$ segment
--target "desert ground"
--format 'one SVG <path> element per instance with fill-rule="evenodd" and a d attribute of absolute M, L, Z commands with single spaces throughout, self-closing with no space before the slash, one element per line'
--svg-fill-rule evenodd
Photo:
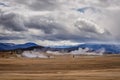
<path fill-rule="evenodd" d="M 47 59 L 41 59 L 35 58 L 37 59 L 19 58 L 0 58 L 0 80 L 120 80 L 120 55 L 111 55 L 109 56 L 78 56 L 74 58 L 71 56 L 56 56 L 55 58 Z"/>

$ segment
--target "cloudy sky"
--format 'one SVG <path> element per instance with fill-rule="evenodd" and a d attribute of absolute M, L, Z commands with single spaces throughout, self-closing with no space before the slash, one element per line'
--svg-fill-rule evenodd
<path fill-rule="evenodd" d="M 0 42 L 15 43 L 19 43 L 34 42 L 43 45 L 60 45 L 67 44 L 71 45 L 79 43 L 92 42 L 115 42 L 119 43 L 120 41 L 120 0 L 0 0 Z"/>

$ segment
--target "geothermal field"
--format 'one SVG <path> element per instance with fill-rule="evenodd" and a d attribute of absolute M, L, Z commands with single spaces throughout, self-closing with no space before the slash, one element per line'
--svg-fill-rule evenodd
<path fill-rule="evenodd" d="M 120 0 L 0 0 L 0 80 L 120 80 Z"/>
<path fill-rule="evenodd" d="M 63 55 L 59 56 L 55 56 L 54 58 L 25 58 L 21 57 L 17 58 L 13 57 L 9 58 L 0 58 L 0 80 L 120 80 L 120 55 L 111 55 L 93 56 L 74 56 L 74 57 L 70 55 L 62 56 Z"/>

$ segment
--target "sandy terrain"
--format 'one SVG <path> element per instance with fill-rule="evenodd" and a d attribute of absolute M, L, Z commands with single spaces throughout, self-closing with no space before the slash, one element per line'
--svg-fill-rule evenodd
<path fill-rule="evenodd" d="M 0 80 L 120 80 L 120 56 L 85 56 L 74 58 L 73 58 L 70 56 L 60 57 L 60 56 L 53 59 L 34 59 L 16 58 L 0 58 Z"/>

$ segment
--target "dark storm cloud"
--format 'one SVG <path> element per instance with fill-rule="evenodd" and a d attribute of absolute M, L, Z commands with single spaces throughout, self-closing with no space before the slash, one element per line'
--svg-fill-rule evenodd
<path fill-rule="evenodd" d="M 52 33 L 57 32 L 62 31 L 60 32 L 64 31 L 64 28 L 65 26 L 56 22 L 55 21 L 55 20 L 49 17 L 36 16 L 36 17 L 29 18 L 31 19 L 27 22 L 24 24 L 29 28 L 40 29 L 42 31 L 46 34 L 54 34 Z"/>
<path fill-rule="evenodd" d="M 9 6 L 4 3 L 0 2 L 0 5 L 3 6 L 7 7 Z"/>
<path fill-rule="evenodd" d="M 32 22 L 33 23 L 29 23 L 26 25 L 30 27 L 28 28 L 34 28 L 38 29 L 42 31 L 46 34 L 51 34 L 55 32 L 53 31 L 60 29 L 61 31 L 61 28 L 57 26 L 61 26 L 58 24 L 43 24 L 45 23 L 40 24 L 36 24 Z"/>
<path fill-rule="evenodd" d="M 3 35 L 5 36 L 0 36 L 0 40 L 13 40 L 24 39 L 23 37 L 15 36 L 11 35 L 13 36 L 9 36 L 5 35 L 7 36 Z"/>
<path fill-rule="evenodd" d="M 99 33 L 95 27 L 97 27 L 92 25 L 92 27 L 89 23 L 83 22 L 76 22 L 75 26 L 78 31 L 78 32 L 71 33 L 71 29 L 69 29 L 64 25 L 59 23 L 52 18 L 51 17 L 35 16 L 29 17 L 27 21 L 23 20 L 25 19 L 19 16 L 21 15 L 11 13 L 9 14 L 5 14 L 2 16 L 1 17 L 1 24 L 4 28 L 5 29 L 14 31 L 19 32 L 24 31 L 30 29 L 34 29 L 44 32 L 44 35 L 38 34 L 30 34 L 27 32 L 23 33 L 28 35 L 24 35 L 24 38 L 32 37 L 31 38 L 43 40 L 58 41 L 64 40 L 79 41 L 85 41 L 90 40 L 88 41 L 96 40 L 100 40 L 104 39 L 104 36 L 101 36 L 106 34 L 107 33 L 100 34 L 102 33 Z M 10 36 L 4 35 L 6 36 L 0 36 L 0 39 L 3 40 L 8 40 L 23 39 L 23 38 L 19 37 L 18 36 L 20 35 L 16 35 L 13 33 L 14 34 Z M 88 35 L 89 37 L 85 36 Z M 80 26 L 82 27 L 79 27 Z M 99 38 L 100 37 L 102 38 Z"/>
<path fill-rule="evenodd" d="M 40 34 L 36 35 L 32 34 L 31 36 L 37 39 L 46 40 L 56 41 L 63 40 L 81 41 L 93 40 L 104 40 L 104 35 L 108 36 L 109 34 L 108 35 L 109 31 L 108 33 L 105 29 L 104 32 L 101 32 L 96 28 L 97 26 L 84 21 L 79 21 L 74 24 L 76 29 L 77 29 L 78 32 L 73 31 L 75 32 L 73 33 L 72 34 L 71 29 L 67 28 L 67 26 L 63 24 L 57 23 L 58 22 L 54 20 L 54 18 L 49 17 L 37 16 L 33 16 L 31 17 L 30 17 L 28 21 L 25 24 L 25 26 L 32 29 L 36 29 L 44 32 L 44 35 L 38 35 Z M 79 27 L 80 26 L 82 27 Z M 86 36 L 87 35 L 89 36 Z M 100 38 L 101 36 L 101 39 Z"/>
<path fill-rule="evenodd" d="M 20 19 L 22 18 L 18 15 L 14 13 L 9 13 L 7 14 L 1 13 L 0 20 L 0 25 L 3 26 L 4 29 L 7 29 L 13 31 L 25 31 L 26 29 L 22 20 L 24 19 Z"/>
<path fill-rule="evenodd" d="M 57 0 L 36 0 L 36 1 L 29 5 L 31 9 L 36 10 L 52 10 L 56 9 L 56 6 L 58 9 L 57 4 Z"/>
<path fill-rule="evenodd" d="M 43 40 L 56 41 L 64 41 L 64 40 L 68 41 L 69 40 L 75 42 L 82 42 L 95 41 L 106 41 L 105 37 L 104 39 L 102 35 L 97 35 L 93 37 L 85 37 L 84 35 L 78 34 L 80 35 L 71 34 L 68 32 L 69 33 L 65 32 L 63 33 L 61 33 L 53 35 L 40 35 L 38 36 L 34 35 L 31 37 L 39 40 Z M 101 38 L 100 39 L 100 37 L 101 37 Z"/>
<path fill-rule="evenodd" d="M 47 11 L 51 10 L 49 11 L 56 9 L 57 7 L 57 10 L 59 6 L 57 5 L 59 4 L 58 1 L 59 0 L 13 0 L 16 2 L 20 4 L 26 5 L 28 8 L 36 11 L 40 11 L 49 10 Z"/>
<path fill-rule="evenodd" d="M 38 39 L 43 40 L 57 41 L 64 40 L 71 40 L 75 41 L 76 40 L 80 41 L 83 40 L 81 41 L 86 40 L 89 39 L 83 35 L 87 35 L 86 34 L 85 32 L 88 30 L 84 30 L 84 34 L 81 34 L 82 32 L 75 33 L 77 32 L 71 33 L 70 31 L 67 27 L 66 29 L 66 26 L 56 22 L 55 20 L 49 17 L 43 17 L 39 16 L 35 17 L 35 16 L 31 18 L 30 18 L 28 22 L 27 21 L 25 25 L 27 25 L 25 26 L 32 29 L 36 29 L 44 32 L 44 35 L 38 35 L 40 34 L 36 35 L 32 34 L 31 36 Z M 98 32 L 94 32 L 94 31 L 91 33 L 95 34 Z"/>
<path fill-rule="evenodd" d="M 119 4 L 119 1 L 115 0 L 69 0 L 71 1 L 63 0 L 1 0 L 2 4 L 0 4 L 0 40 L 17 40 L 21 39 L 35 41 L 42 40 L 42 41 L 46 40 L 51 41 L 65 41 L 63 40 L 70 41 L 78 42 L 97 41 L 104 41 L 111 40 L 111 36 L 115 37 L 118 41 L 119 35 L 120 37 L 119 27 L 119 23 L 120 19 L 119 14 L 120 11 L 116 12 L 118 8 Z M 76 10 L 82 7 L 86 7 L 79 10 L 83 13 L 81 13 L 77 11 Z M 6 4 L 10 6 L 9 7 L 5 7 L 2 5 Z M 113 5 L 117 6 L 115 10 L 114 7 L 110 6 Z M 86 10 L 86 8 L 87 6 L 91 7 Z M 76 9 L 73 11 L 74 10 L 72 10 L 70 9 Z M 84 19 L 84 20 L 81 19 L 85 18 Z"/>

